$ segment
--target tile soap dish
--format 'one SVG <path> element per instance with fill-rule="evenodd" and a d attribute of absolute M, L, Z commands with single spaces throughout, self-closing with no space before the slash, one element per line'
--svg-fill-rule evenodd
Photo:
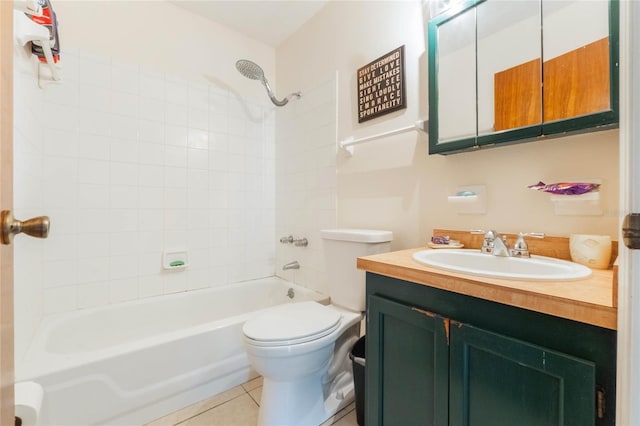
<path fill-rule="evenodd" d="M 188 251 L 175 251 L 173 252 L 163 252 L 162 264 L 164 270 L 181 270 L 185 269 L 189 266 L 188 257 Z"/>

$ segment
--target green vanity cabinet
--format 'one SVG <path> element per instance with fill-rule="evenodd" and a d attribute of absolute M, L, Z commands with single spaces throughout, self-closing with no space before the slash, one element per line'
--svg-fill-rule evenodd
<path fill-rule="evenodd" d="M 614 331 L 408 282 L 367 272 L 366 426 L 386 425 L 525 426 L 564 425 L 568 426 L 615 425 L 615 367 L 616 335 Z"/>

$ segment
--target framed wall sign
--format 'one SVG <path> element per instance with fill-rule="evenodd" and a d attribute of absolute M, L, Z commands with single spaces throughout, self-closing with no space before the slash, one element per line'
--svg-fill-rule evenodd
<path fill-rule="evenodd" d="M 404 70 L 404 45 L 403 45 L 362 67 L 357 70 L 358 100 L 358 122 L 363 122 L 400 109 L 406 108 L 406 94 Z"/>

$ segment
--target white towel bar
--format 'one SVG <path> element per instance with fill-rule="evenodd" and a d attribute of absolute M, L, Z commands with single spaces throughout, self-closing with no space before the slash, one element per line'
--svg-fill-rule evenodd
<path fill-rule="evenodd" d="M 359 144 L 386 137 L 411 131 L 413 130 L 426 132 L 427 120 L 417 120 L 413 125 L 400 128 L 393 130 L 356 139 L 352 137 L 347 138 L 339 142 L 339 147 L 347 152 L 351 156 L 354 151 L 353 146 Z"/>

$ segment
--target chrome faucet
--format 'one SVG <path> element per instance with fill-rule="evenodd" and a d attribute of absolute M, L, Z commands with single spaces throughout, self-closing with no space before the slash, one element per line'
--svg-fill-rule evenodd
<path fill-rule="evenodd" d="M 530 253 L 524 237 L 545 238 L 545 233 L 519 233 L 513 248 L 509 249 L 506 242 L 507 238 L 505 234 L 501 236 L 494 230 L 490 230 L 484 233 L 484 237 L 483 244 L 481 248 L 481 252 L 487 254 L 491 254 L 495 256 L 508 257 L 517 257 L 530 258 Z"/>
<path fill-rule="evenodd" d="M 295 238 L 291 235 L 288 236 L 280 238 L 280 243 L 285 244 L 294 244 L 294 246 L 299 247 L 305 247 L 309 244 L 307 238 Z"/>
<path fill-rule="evenodd" d="M 510 252 L 506 244 L 506 236 L 500 236 L 497 232 L 493 230 L 488 230 L 484 235 L 483 244 L 481 248 L 481 252 L 487 254 L 491 254 L 495 256 L 508 257 L 510 256 Z"/>
<path fill-rule="evenodd" d="M 283 265 L 282 270 L 299 269 L 300 269 L 300 265 L 298 261 L 293 261 Z"/>

